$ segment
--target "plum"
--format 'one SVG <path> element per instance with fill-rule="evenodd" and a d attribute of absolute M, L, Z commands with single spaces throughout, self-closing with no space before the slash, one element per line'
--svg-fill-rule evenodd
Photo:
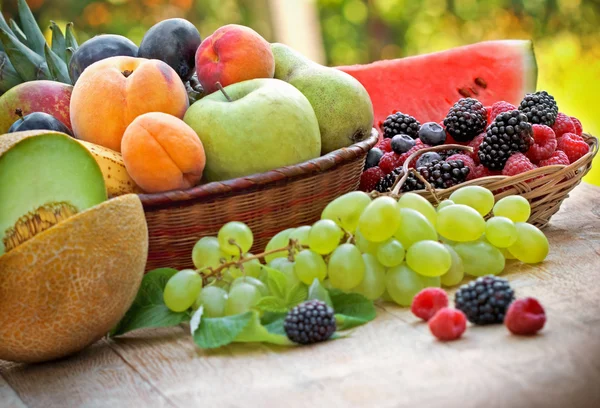
<path fill-rule="evenodd" d="M 15 114 L 20 117 L 11 126 L 8 131 L 8 133 L 30 130 L 48 130 L 61 132 L 73 136 L 73 135 L 69 128 L 64 124 L 53 116 L 43 112 L 34 112 L 27 115 L 23 116 L 21 109 L 16 109 Z"/>
<path fill-rule="evenodd" d="M 140 45 L 138 56 L 144 58 L 161 60 L 173 68 L 184 82 L 188 81 L 195 72 L 195 54 L 202 40 L 198 31 L 194 25 L 185 19 L 177 18 L 173 18 L 159 22 L 149 29 L 144 36 Z"/>
<path fill-rule="evenodd" d="M 117 35 L 107 34 L 102 34 L 94 37 L 86 41 L 76 50 L 71 59 L 69 65 L 69 73 L 74 84 L 84 70 L 84 69 L 97 61 L 116 56 L 126 56 L 137 57 L 138 53 L 138 48 L 132 41 L 125 37 Z"/>

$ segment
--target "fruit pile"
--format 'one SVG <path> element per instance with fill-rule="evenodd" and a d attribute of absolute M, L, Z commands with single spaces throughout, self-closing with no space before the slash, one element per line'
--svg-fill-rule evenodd
<path fill-rule="evenodd" d="M 561 113 L 553 97 L 543 90 L 525 96 L 518 107 L 504 101 L 497 102 L 487 108 L 475 98 L 462 98 L 453 105 L 442 122 L 429 122 L 421 124 L 412 116 L 399 112 L 389 115 L 381 125 L 383 137 L 377 145 L 369 151 L 360 185 L 360 191 L 390 192 L 396 180 L 404 175 L 402 168 L 409 156 L 422 149 L 447 144 L 458 144 L 470 147 L 472 151 L 458 151 L 450 148 L 445 151 L 424 153 L 409 164 L 409 168 L 414 168 L 417 173 L 410 172 L 401 188 L 403 192 L 425 189 L 425 180 L 434 188 L 444 189 L 466 181 L 488 176 L 498 175 L 513 176 L 540 167 L 559 164 L 566 165 L 574 162 L 589 152 L 590 148 L 582 137 L 582 127 L 578 119 Z"/>
<path fill-rule="evenodd" d="M 146 32 L 139 47 L 127 38 L 110 34 L 97 35 L 79 46 L 69 23 L 65 34 L 52 23 L 52 44 L 48 45 L 25 1 L 19 0 L 19 25 L 11 20 L 11 28 L 0 15 L 0 117 L 0 134 L 39 129 L 62 132 L 79 140 L 96 158 L 103 172 L 109 196 L 140 192 L 155 193 L 190 188 L 200 183 L 237 178 L 303 162 L 363 140 L 371 135 L 374 109 L 368 94 L 360 82 L 340 70 L 319 65 L 285 45 L 267 42 L 260 34 L 245 26 L 225 25 L 203 40 L 196 26 L 185 20 L 177 18 L 160 21 Z"/>

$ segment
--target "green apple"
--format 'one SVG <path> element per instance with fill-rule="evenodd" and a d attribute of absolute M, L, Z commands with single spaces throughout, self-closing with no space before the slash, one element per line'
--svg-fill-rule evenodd
<path fill-rule="evenodd" d="M 267 171 L 280 167 L 299 163 L 318 157 L 321 151 L 321 140 L 318 122 L 314 111 L 308 99 L 292 85 L 278 79 L 254 79 L 233 84 L 211 94 L 194 103 L 185 114 L 184 121 L 194 129 L 203 143 L 206 155 L 206 165 L 204 174 L 207 181 L 219 181 Z"/>

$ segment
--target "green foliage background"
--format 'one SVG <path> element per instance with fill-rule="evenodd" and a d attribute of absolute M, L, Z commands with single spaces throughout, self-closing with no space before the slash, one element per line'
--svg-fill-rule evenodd
<path fill-rule="evenodd" d="M 327 60 L 330 65 L 342 65 L 369 62 L 384 58 L 394 58 L 442 50 L 448 48 L 491 39 L 533 39 L 539 68 L 538 88 L 547 90 L 556 97 L 561 111 L 580 118 L 586 131 L 600 136 L 600 114 L 596 101 L 600 91 L 600 0 L 314 0 L 318 8 Z M 138 44 L 147 28 L 164 18 L 183 17 L 195 23 L 203 37 L 210 35 L 219 26 L 230 23 L 244 24 L 252 27 L 268 39 L 274 41 L 267 0 L 28 0 L 38 20 L 44 25 L 52 19 L 61 25 L 74 20 L 80 43 L 98 33 L 112 33 L 126 35 Z M 15 14 L 16 0 L 2 0 L 2 8 L 7 18 Z M 600 158 L 587 180 L 600 185 Z M 298 35 L 303 35 L 300 26 Z"/>

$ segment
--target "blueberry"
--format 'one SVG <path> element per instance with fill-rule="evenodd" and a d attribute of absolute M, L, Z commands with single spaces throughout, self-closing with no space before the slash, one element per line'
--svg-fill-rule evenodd
<path fill-rule="evenodd" d="M 422 154 L 417 160 L 415 166 L 415 168 L 419 169 L 418 168 L 427 166 L 433 163 L 434 162 L 443 160 L 442 159 L 442 158 L 438 153 L 434 152 L 429 152 Z"/>
<path fill-rule="evenodd" d="M 378 148 L 372 148 L 368 153 L 366 159 L 365 166 L 365 170 L 372 167 L 378 166 L 380 160 L 383 155 L 384 154 L 382 150 Z"/>
<path fill-rule="evenodd" d="M 416 145 L 415 140 L 408 135 L 404 134 L 400 134 L 393 137 L 391 141 L 391 147 L 394 152 L 399 155 L 408 151 Z"/>
<path fill-rule="evenodd" d="M 439 124 L 435 122 L 427 122 L 422 125 L 419 131 L 418 135 L 422 142 L 428 145 L 434 146 L 444 144 L 446 137 L 446 133 L 444 128 Z"/>

